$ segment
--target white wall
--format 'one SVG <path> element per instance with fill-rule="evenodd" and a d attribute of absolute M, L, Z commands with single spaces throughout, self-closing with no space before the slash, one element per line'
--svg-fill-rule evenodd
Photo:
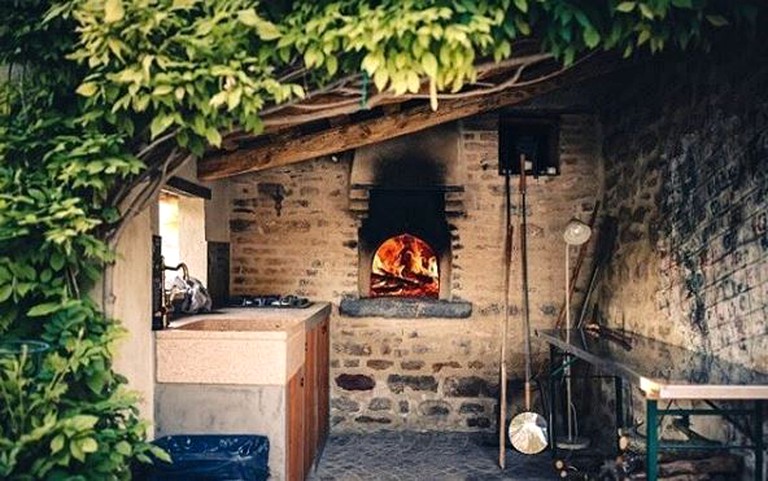
<path fill-rule="evenodd" d="M 210 242 L 229 242 L 230 238 L 229 231 L 230 208 L 229 181 L 225 179 L 204 184 L 212 190 L 212 199 L 205 202 L 206 240 Z"/>
<path fill-rule="evenodd" d="M 154 422 L 154 338 L 151 328 L 151 261 L 152 211 L 148 209 L 130 221 L 117 246 L 118 258 L 114 267 L 113 287 L 116 295 L 114 315 L 129 332 L 119 345 L 115 359 L 115 370 L 128 378 L 130 388 L 139 392 L 142 397 L 139 407 L 141 417 Z"/>
<path fill-rule="evenodd" d="M 117 246 L 118 258 L 114 267 L 113 291 L 116 295 L 114 315 L 129 332 L 118 346 L 115 358 L 115 370 L 128 378 L 130 388 L 138 392 L 142 398 L 139 407 L 141 417 L 154 423 L 155 402 L 154 395 L 155 366 L 154 337 L 151 327 L 151 236 L 157 233 L 159 223 L 157 201 L 151 207 L 130 221 Z M 184 196 L 180 200 L 180 213 L 184 216 L 200 219 L 205 218 L 205 223 L 182 223 L 180 233 L 182 240 L 181 259 L 188 264 L 191 275 L 199 279 L 205 284 L 207 280 L 207 241 L 229 242 L 228 181 L 219 181 L 204 185 L 212 189 L 212 199 L 208 201 Z M 199 183 L 196 177 L 196 165 L 190 162 L 179 175 L 193 182 Z M 101 299 L 99 292 L 93 294 L 94 299 Z M 154 436 L 154 427 L 150 431 L 150 438 Z"/>
<path fill-rule="evenodd" d="M 205 199 L 183 196 L 179 197 L 179 260 L 187 265 L 190 275 L 207 285 L 207 248 L 205 228 Z M 176 275 L 170 272 L 167 274 Z"/>

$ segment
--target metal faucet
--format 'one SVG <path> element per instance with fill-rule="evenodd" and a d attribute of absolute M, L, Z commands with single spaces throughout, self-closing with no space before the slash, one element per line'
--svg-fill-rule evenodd
<path fill-rule="evenodd" d="M 184 263 L 180 263 L 175 266 L 171 266 L 165 265 L 164 258 L 161 257 L 163 267 L 161 272 L 162 300 L 161 312 L 162 318 L 162 325 L 163 329 L 168 328 L 170 321 L 170 316 L 173 310 L 172 300 L 170 289 L 166 289 L 166 276 L 165 272 L 168 270 L 175 271 L 182 270 L 182 276 L 185 281 L 189 279 L 189 271 L 187 265 Z"/>

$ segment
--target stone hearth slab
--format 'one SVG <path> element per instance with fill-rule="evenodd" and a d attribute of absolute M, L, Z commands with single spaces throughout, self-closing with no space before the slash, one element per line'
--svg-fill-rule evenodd
<path fill-rule="evenodd" d="M 472 304 L 466 301 L 456 300 L 450 301 L 444 300 L 397 298 L 382 298 L 346 298 L 341 300 L 340 307 L 340 314 L 349 317 L 373 317 L 396 318 L 469 318 L 472 312 Z"/>

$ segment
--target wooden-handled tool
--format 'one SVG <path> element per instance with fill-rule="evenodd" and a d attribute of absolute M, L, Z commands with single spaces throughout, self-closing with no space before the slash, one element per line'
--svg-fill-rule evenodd
<path fill-rule="evenodd" d="M 513 446 L 516 450 L 524 454 L 538 454 L 548 447 L 547 423 L 544 417 L 531 411 L 531 345 L 528 290 L 526 207 L 525 155 L 520 155 L 520 248 L 522 281 L 521 306 L 523 321 L 524 350 L 525 354 L 525 382 L 524 386 L 525 394 L 525 411 L 515 416 L 510 423 L 508 435 Z"/>
<path fill-rule="evenodd" d="M 511 196 L 510 175 L 507 170 L 505 177 L 506 229 L 504 251 L 504 280 L 503 284 L 504 294 L 504 314 L 502 318 L 502 332 L 500 362 L 500 396 L 499 419 L 498 423 L 499 429 L 499 465 L 501 469 L 505 469 L 506 449 L 506 442 L 507 386 L 506 353 L 509 323 L 509 294 L 511 271 L 511 262 L 513 246 L 513 236 L 514 228 L 511 221 Z"/>

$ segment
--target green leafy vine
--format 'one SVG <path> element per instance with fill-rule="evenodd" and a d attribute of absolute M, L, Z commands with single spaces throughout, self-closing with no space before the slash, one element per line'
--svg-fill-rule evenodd
<path fill-rule="evenodd" d="M 12 480 L 51 479 L 129 479 L 131 463 L 165 455 L 146 442 L 146 424 L 139 419 L 136 396 L 125 390 L 126 380 L 112 369 L 115 344 L 125 333 L 110 313 L 111 275 L 115 246 L 128 220 L 148 205 L 173 171 L 222 141 L 222 134 L 238 129 L 259 133 L 263 127 L 260 112 L 328 90 L 340 78 L 365 72 L 378 92 L 418 93 L 425 79 L 435 108 L 438 91 L 458 91 L 475 80 L 479 60 L 501 61 L 514 57 L 516 41 L 530 39 L 567 66 L 589 51 L 614 50 L 628 56 L 636 52 L 709 45 L 723 27 L 744 28 L 754 26 L 760 9 L 751 1 L 681 0 L 508 0 L 485 2 L 476 0 L 288 1 L 257 3 L 250 0 L 13 0 L 0 5 L 0 282 L 0 340 L 30 339 L 49 343 L 47 353 L 0 354 L 0 478 Z M 101 278 L 104 297 L 97 303 L 88 296 Z"/>

